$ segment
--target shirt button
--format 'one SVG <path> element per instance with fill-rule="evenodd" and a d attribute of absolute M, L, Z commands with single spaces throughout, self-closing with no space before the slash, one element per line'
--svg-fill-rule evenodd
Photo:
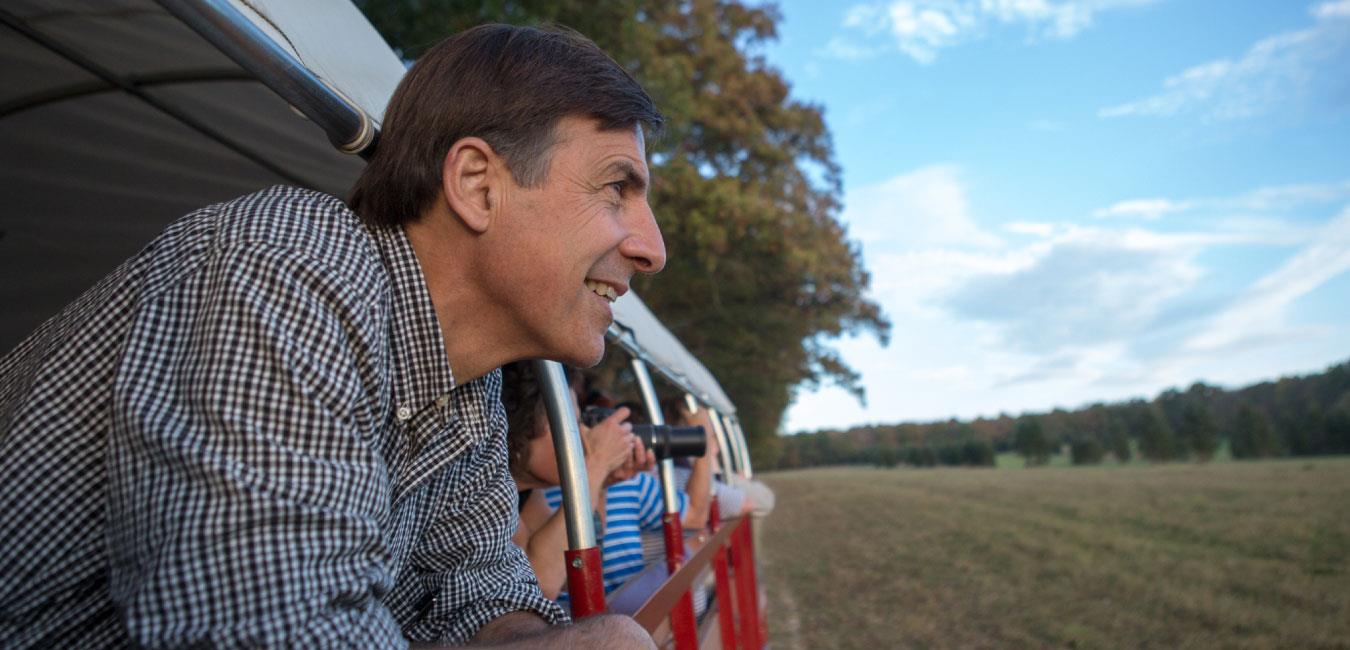
<path fill-rule="evenodd" d="M 412 415 L 410 408 L 406 406 L 400 406 L 396 412 L 396 416 L 399 421 L 405 421 L 409 419 Z"/>

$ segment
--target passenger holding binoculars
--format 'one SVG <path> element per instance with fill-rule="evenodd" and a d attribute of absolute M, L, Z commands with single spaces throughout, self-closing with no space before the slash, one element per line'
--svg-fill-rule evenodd
<path fill-rule="evenodd" d="M 545 596 L 555 600 L 565 585 L 566 575 L 563 552 L 566 547 L 566 527 L 562 511 L 549 509 L 540 489 L 560 485 L 560 480 L 550 427 L 532 362 L 515 362 L 503 367 L 503 400 L 508 420 L 508 450 L 511 472 L 520 495 L 520 521 L 512 540 L 525 551 Z M 582 428 L 589 492 L 597 523 L 597 535 L 602 530 L 604 509 L 602 500 L 609 484 L 625 480 L 655 464 L 654 455 L 643 447 L 626 421 L 628 409 L 620 409 L 603 421 Z M 568 368 L 569 381 L 578 373 Z"/>
<path fill-rule="evenodd" d="M 710 500 L 711 459 L 717 447 L 706 448 L 703 430 L 629 424 L 630 408 L 622 407 L 604 412 L 589 410 L 582 426 L 592 506 L 596 508 L 597 531 L 601 541 L 605 590 L 611 592 L 644 569 L 641 542 L 642 532 L 661 532 L 664 511 L 659 482 L 649 471 L 658 456 L 692 451 L 699 454 L 688 490 L 676 492 L 683 526 L 695 529 L 706 525 Z M 503 367 L 503 401 L 508 417 L 508 442 L 512 471 L 521 494 L 521 520 L 514 541 L 526 551 L 546 597 L 559 597 L 567 576 L 562 556 L 566 546 L 565 526 L 560 507 L 559 480 L 551 432 L 532 368 L 527 361 Z M 633 429 L 647 437 L 645 445 Z"/>

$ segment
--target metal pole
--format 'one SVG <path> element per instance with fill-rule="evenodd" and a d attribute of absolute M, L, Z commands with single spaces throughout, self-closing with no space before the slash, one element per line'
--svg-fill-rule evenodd
<path fill-rule="evenodd" d="M 658 466 L 662 488 L 664 508 L 663 527 L 668 575 L 673 576 L 683 563 L 684 557 L 683 533 L 674 481 L 674 469 L 673 458 L 661 459 Z M 697 649 L 697 630 L 691 594 L 686 591 L 671 612 L 671 626 L 677 650 Z M 630 362 L 652 425 L 664 425 L 665 421 L 648 368 L 642 359 L 635 357 Z"/>
<path fill-rule="evenodd" d="M 714 430 L 711 434 L 716 435 L 719 443 L 719 460 L 723 475 L 723 480 L 726 480 L 730 475 L 732 471 L 730 461 L 730 451 L 727 434 L 721 414 L 711 407 L 708 407 L 711 422 Z"/>
<path fill-rule="evenodd" d="M 326 84 L 288 51 L 280 46 L 226 0 L 158 0 L 165 9 L 242 67 L 324 130 L 332 144 L 344 153 L 364 154 L 376 138 L 376 126 L 366 114 L 336 90 Z"/>
<path fill-rule="evenodd" d="M 727 456 L 729 460 L 728 471 L 732 474 L 739 476 L 744 475 L 741 469 L 742 465 L 740 458 L 741 450 L 735 439 L 735 431 L 730 425 L 730 419 L 724 416 L 723 423 L 725 438 L 727 445 Z"/>
<path fill-rule="evenodd" d="M 745 478 L 753 478 L 753 471 L 750 456 L 748 449 L 748 442 L 738 419 L 731 418 L 732 428 L 736 433 L 735 437 L 740 447 L 741 469 Z"/>
<path fill-rule="evenodd" d="M 537 359 L 534 364 L 551 429 L 561 484 L 562 500 L 569 548 L 565 552 L 568 580 L 568 590 L 574 618 L 602 613 L 605 609 L 602 558 L 597 543 L 582 442 L 573 400 L 562 366 L 556 362 Z"/>

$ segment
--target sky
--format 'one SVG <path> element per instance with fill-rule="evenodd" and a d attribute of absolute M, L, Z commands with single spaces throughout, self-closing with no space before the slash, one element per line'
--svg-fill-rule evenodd
<path fill-rule="evenodd" d="M 889 347 L 867 336 L 834 342 L 867 388 L 866 407 L 839 387 L 799 393 L 785 418 L 784 431 L 1033 412 L 1140 397 L 1199 381 L 1229 387 L 1317 371 L 1350 356 L 1350 0 L 900 0 L 854 3 L 787 0 L 780 3 L 779 40 L 756 50 L 792 84 L 794 99 L 822 106 L 844 174 L 844 220 L 872 275 L 871 293 L 894 325 Z"/>

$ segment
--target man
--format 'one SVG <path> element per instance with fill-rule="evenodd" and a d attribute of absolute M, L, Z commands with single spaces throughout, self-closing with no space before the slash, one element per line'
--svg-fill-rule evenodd
<path fill-rule="evenodd" d="M 516 498 L 507 463 L 498 366 L 515 359 L 544 357 L 584 366 L 599 360 L 612 303 L 636 272 L 657 272 L 664 264 L 664 247 L 648 203 L 643 127 L 659 127 L 661 117 L 644 91 L 595 45 L 574 33 L 494 25 L 461 33 L 431 51 L 406 74 L 387 110 L 380 148 L 354 190 L 351 205 L 304 189 L 275 188 L 188 214 L 0 361 L 0 647 L 166 646 L 401 647 L 410 642 L 479 642 L 620 647 L 652 643 L 631 620 L 606 616 L 555 629 L 566 617 L 541 595 L 528 563 L 511 541 Z"/>

